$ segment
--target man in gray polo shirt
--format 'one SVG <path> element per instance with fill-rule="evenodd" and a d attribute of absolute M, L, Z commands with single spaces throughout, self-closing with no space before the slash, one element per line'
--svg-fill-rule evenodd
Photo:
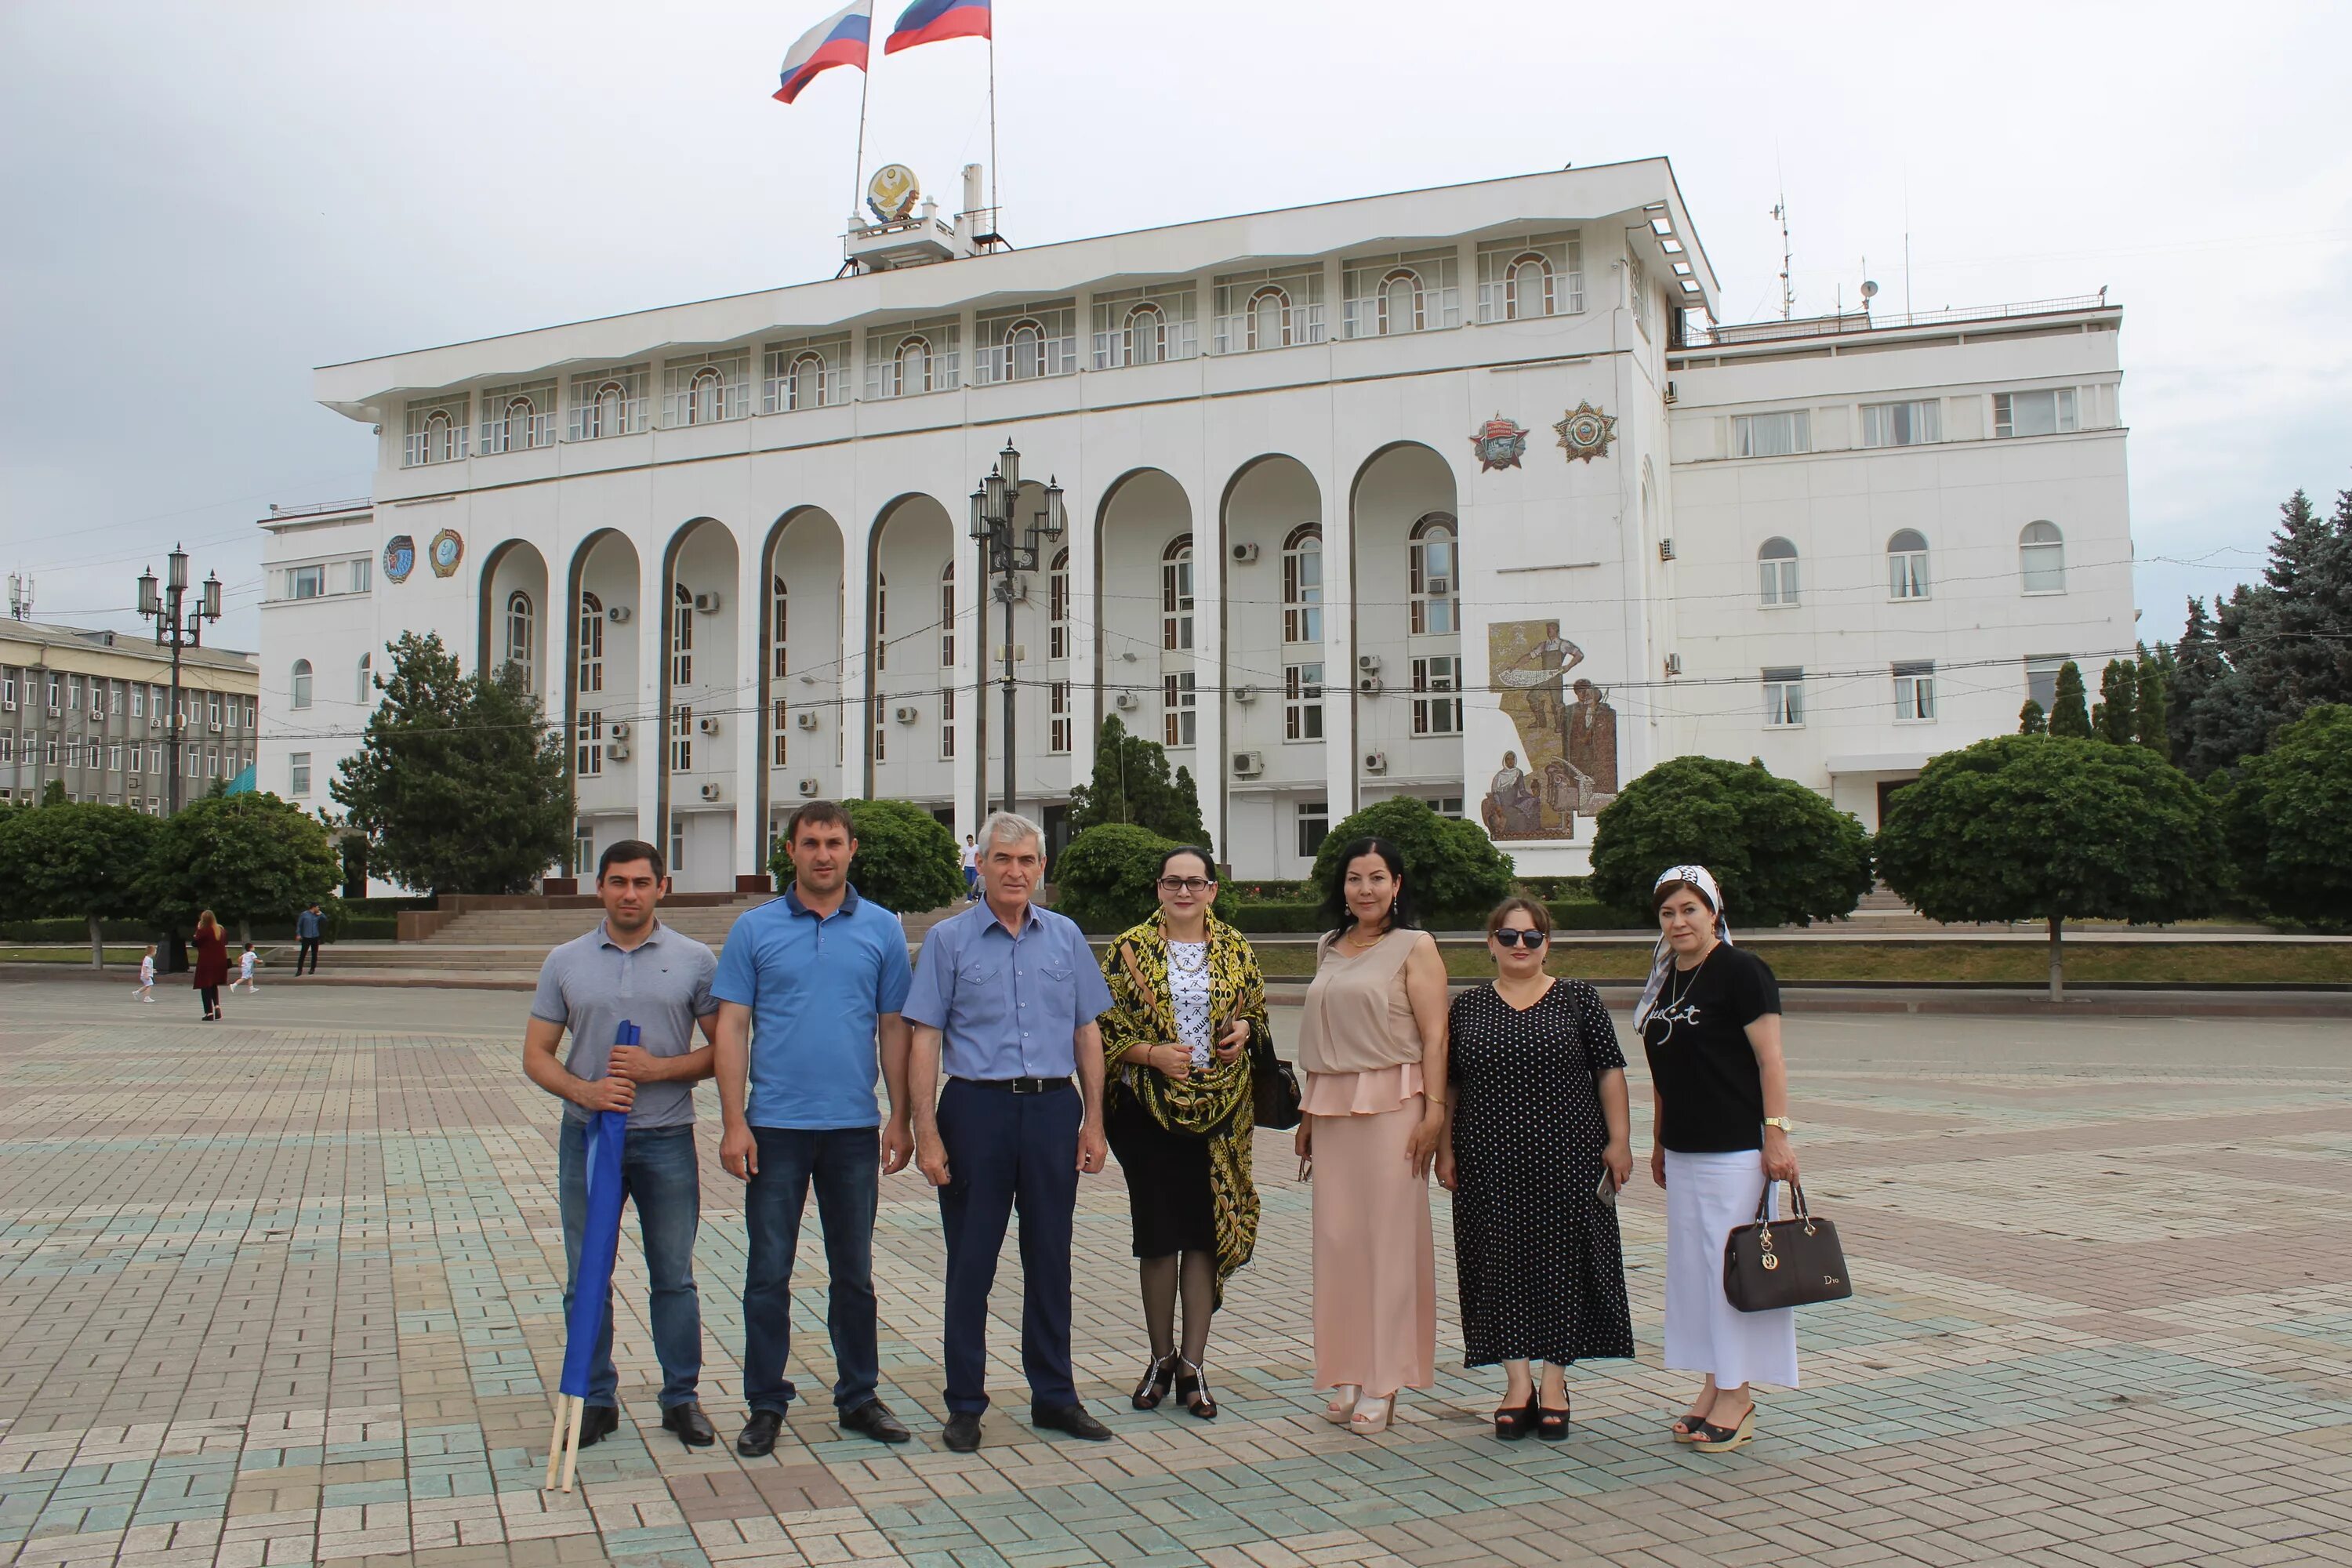
<path fill-rule="evenodd" d="M 595 886 L 606 917 L 594 930 L 553 950 L 544 963 L 527 1028 L 523 1068 L 532 1082 L 566 1101 L 560 1140 L 559 1192 L 567 1257 L 564 1310 L 570 1313 L 585 1221 L 585 1131 L 592 1114 L 611 1109 L 628 1112 L 622 1173 L 625 1194 L 636 1207 L 650 1282 L 649 1312 L 656 1355 L 664 1372 L 663 1426 L 694 1447 L 710 1445 L 716 1434 L 697 1401 L 701 1349 L 698 1298 L 691 1267 L 699 1212 L 692 1085 L 712 1075 L 718 1005 L 710 992 L 717 962 L 709 948 L 659 923 L 654 912 L 668 884 L 659 850 L 643 841 L 621 841 L 604 850 Z M 609 1302 L 581 1427 L 582 1447 L 618 1429 L 617 1376 L 611 1354 L 613 1330 Z M 615 1047 L 616 1027 L 625 1020 L 639 1027 L 639 1046 Z M 569 1054 L 559 1062 L 556 1048 L 568 1031 Z"/>

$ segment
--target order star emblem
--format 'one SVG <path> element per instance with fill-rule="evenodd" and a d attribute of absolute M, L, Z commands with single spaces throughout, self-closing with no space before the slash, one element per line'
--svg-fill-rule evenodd
<path fill-rule="evenodd" d="M 1566 451 L 1570 461 L 1583 460 L 1588 462 L 1606 454 L 1612 442 L 1616 417 L 1604 413 L 1585 400 L 1551 426 L 1559 437 L 1559 445 Z"/>

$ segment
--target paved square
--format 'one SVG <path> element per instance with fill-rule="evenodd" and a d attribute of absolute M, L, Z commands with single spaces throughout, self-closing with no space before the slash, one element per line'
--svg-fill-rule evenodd
<path fill-rule="evenodd" d="M 1034 1441 L 1017 1369 L 1018 1281 L 1010 1250 L 1000 1279 L 986 1447 L 957 1457 L 937 1443 L 940 1245 L 931 1194 L 911 1172 L 886 1182 L 878 1247 L 886 1395 L 919 1432 L 901 1450 L 843 1438 L 830 1422 L 824 1279 L 813 1208 L 794 1289 L 803 1404 L 772 1459 L 733 1456 L 743 1237 L 735 1184 L 717 1167 L 715 1104 L 703 1090 L 705 1396 L 723 1444 L 691 1453 L 660 1430 L 633 1224 L 621 1273 L 622 1433 L 585 1453 L 573 1497 L 541 1494 L 548 1386 L 561 1359 L 562 1244 L 552 1191 L 554 1106 L 520 1077 L 520 995 L 269 987 L 212 1027 L 179 987 L 140 1007 L 123 984 L 0 984 L 0 1563 L 553 1563 L 1292 1565 L 1356 1563 L 2352 1563 L 2352 1027 L 2334 1023 L 1791 1017 L 1792 1102 L 1812 1196 L 1841 1223 L 1861 1295 L 1802 1318 L 1803 1391 L 1769 1396 L 1756 1445 L 1714 1459 L 1675 1447 L 1664 1430 L 1688 1382 L 1658 1367 L 1662 1202 L 1643 1175 L 1623 1208 L 1640 1360 L 1581 1369 L 1569 1444 L 1501 1446 L 1485 1433 L 1496 1383 L 1453 1369 L 1377 1441 L 1327 1426 L 1308 1389 L 1307 1209 L 1282 1138 L 1262 1134 L 1260 1260 L 1238 1278 L 1211 1349 L 1221 1421 L 1125 1408 L 1143 1352 L 1118 1174 L 1082 1187 L 1077 1331 L 1082 1391 L 1118 1436 L 1107 1447 Z M 1443 1365 L 1454 1335 L 1449 1237 L 1440 1234 Z"/>

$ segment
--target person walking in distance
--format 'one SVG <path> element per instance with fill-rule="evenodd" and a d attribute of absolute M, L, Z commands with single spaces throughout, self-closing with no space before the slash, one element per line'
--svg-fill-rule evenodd
<path fill-rule="evenodd" d="M 785 830 L 794 879 L 782 896 L 740 917 L 728 934 L 712 989 L 719 1005 L 716 1051 L 724 1168 L 747 1183 L 743 1391 L 751 1414 L 735 1447 L 751 1458 L 771 1454 L 796 1390 L 784 1374 L 791 1337 L 792 1282 L 803 1215 L 814 1183 L 824 1233 L 829 1283 L 828 1324 L 835 1364 L 835 1405 L 841 1427 L 883 1443 L 907 1442 L 909 1431 L 878 1396 L 879 1348 L 872 1258 L 880 1176 L 903 1168 L 914 1148 L 907 1091 L 908 1029 L 899 1012 L 912 981 L 905 930 L 895 913 L 861 897 L 849 879 L 857 847 L 847 815 L 835 802 L 812 801 L 797 810 Z M 877 1072 L 889 1091 L 887 1122 L 874 1093 Z"/>
<path fill-rule="evenodd" d="M 558 1188 L 567 1258 L 564 1311 L 569 1318 L 586 1223 L 586 1132 L 591 1115 L 609 1110 L 628 1113 L 621 1175 L 625 1198 L 635 1205 L 650 1283 L 649 1315 L 656 1357 L 663 1370 L 662 1426 L 693 1447 L 711 1445 L 716 1433 L 697 1402 L 702 1336 L 691 1256 L 698 1225 L 699 1181 L 693 1127 L 692 1084 L 712 1074 L 718 1005 L 710 992 L 717 961 L 708 947 L 662 924 L 655 913 L 668 883 L 659 849 L 643 841 L 623 840 L 605 848 L 599 861 L 595 889 L 606 914 L 595 929 L 552 950 L 543 965 L 526 1028 L 522 1066 L 530 1081 L 565 1101 L 559 1144 Z M 580 1445 L 585 1447 L 618 1429 L 617 1373 L 611 1356 L 612 1316 L 608 1305 L 580 1429 Z M 617 1026 L 625 1020 L 638 1026 L 638 1046 L 614 1046 Z M 559 1061 L 556 1048 L 569 1032 L 570 1051 Z"/>
<path fill-rule="evenodd" d="M 199 991 L 205 1021 L 219 1021 L 223 1016 L 220 1003 L 220 992 L 228 973 L 225 935 L 210 910 L 202 910 L 191 943 L 194 950 L 191 984 Z"/>
<path fill-rule="evenodd" d="M 946 1447 L 960 1453 L 978 1448 L 984 1409 L 987 1308 L 1008 1219 L 1018 1211 L 1024 1280 L 1023 1360 L 1031 1392 L 1033 1426 L 1097 1442 L 1112 1435 L 1077 1399 L 1070 1355 L 1071 1255 L 1077 1175 L 1102 1170 L 1108 1153 L 1101 1117 L 1105 1066 L 1097 1019 L 1113 1000 L 1076 922 L 1030 902 L 1045 869 L 1042 830 L 1024 816 L 1002 810 L 988 816 L 977 838 L 983 901 L 937 922 L 926 935 L 903 1016 L 914 1026 L 908 1087 L 919 1169 L 938 1191 L 947 1257 L 944 1331 Z M 949 1080 L 933 1100 L 942 1066 Z"/>
<path fill-rule="evenodd" d="M 152 994 L 155 977 L 155 947 L 152 943 L 146 945 L 139 968 L 139 982 L 134 990 L 135 998 L 152 1005 L 154 999 Z"/>
<path fill-rule="evenodd" d="M 299 943 L 295 975 L 299 978 L 304 972 L 303 966 L 306 961 L 312 974 L 317 973 L 322 926 L 322 917 L 320 904 L 313 902 L 299 914 L 296 922 L 296 933 Z"/>
<path fill-rule="evenodd" d="M 978 859 L 979 854 L 974 837 L 968 833 L 961 854 L 961 862 L 966 889 L 966 903 L 976 902 L 981 896 Z"/>
<path fill-rule="evenodd" d="M 231 983 L 228 988 L 233 993 L 240 984 L 251 994 L 257 994 L 257 954 L 252 942 L 248 942 L 244 944 L 240 959 L 238 979 Z"/>

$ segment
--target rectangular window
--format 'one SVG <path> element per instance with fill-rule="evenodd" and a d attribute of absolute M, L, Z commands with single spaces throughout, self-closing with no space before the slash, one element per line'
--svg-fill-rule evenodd
<path fill-rule="evenodd" d="M 1427 803 L 1437 816 L 1456 819 L 1463 817 L 1463 797 L 1458 796 L 1428 797 Z"/>
<path fill-rule="evenodd" d="M 2045 716 L 2054 705 L 2057 682 L 2061 671 L 2067 659 L 2065 655 L 2052 656 L 2029 656 L 2023 660 L 2027 696 L 2041 707 Z"/>
<path fill-rule="evenodd" d="M 662 426 L 667 428 L 741 419 L 750 414 L 750 349 L 746 345 L 709 354 L 669 360 L 664 365 Z"/>
<path fill-rule="evenodd" d="M 131 714 L 135 718 L 145 716 L 145 686 L 132 686 L 130 690 Z M 13 680 L 8 694 L 9 707 L 14 705 Z"/>
<path fill-rule="evenodd" d="M 111 682 L 109 696 L 109 710 L 110 714 L 118 716 L 122 713 L 124 703 L 124 687 L 121 681 Z"/>
<path fill-rule="evenodd" d="M 1928 554 L 1926 550 L 1897 549 L 1889 551 L 1890 598 L 1895 600 L 1922 600 L 1930 597 Z"/>
<path fill-rule="evenodd" d="M 1997 394 L 1994 398 L 1995 437 L 2004 438 L 2074 432 L 2078 429 L 2076 389 L 2069 387 L 2026 392 Z"/>
<path fill-rule="evenodd" d="M 326 592 L 324 565 L 310 565 L 289 569 L 287 573 L 287 596 L 290 599 L 303 599 L 323 595 Z"/>
<path fill-rule="evenodd" d="M 1933 399 L 1866 405 L 1863 406 L 1863 445 L 1866 447 L 1897 447 L 1930 443 L 1940 440 L 1940 403 Z"/>
<path fill-rule="evenodd" d="M 1075 302 L 1071 298 L 982 312 L 976 319 L 975 384 L 982 385 L 1070 374 L 1078 369 Z"/>
<path fill-rule="evenodd" d="M 17 679 L 13 670 L 0 676 L 0 710 L 14 710 L 17 704 Z"/>
<path fill-rule="evenodd" d="M 53 767 L 58 764 L 58 758 L 59 742 L 56 738 L 52 737 L 46 740 L 44 746 L 44 761 L 46 765 Z"/>
<path fill-rule="evenodd" d="M 1769 608 L 1793 607 L 1799 604 L 1799 563 L 1793 551 L 1785 555 L 1773 554 L 1769 552 L 1759 558 L 1762 605 Z"/>
<path fill-rule="evenodd" d="M 108 746 L 108 772 L 122 772 L 122 747 L 118 743 Z"/>
<path fill-rule="evenodd" d="M 60 710 L 63 688 L 61 679 L 56 675 L 52 675 L 48 678 L 47 691 L 47 708 L 52 714 Z"/>
<path fill-rule="evenodd" d="M 956 755 L 956 732 L 955 721 L 956 693 L 952 689 L 943 688 L 940 690 L 939 753 L 940 760 L 952 761 Z"/>
<path fill-rule="evenodd" d="M 79 675 L 73 675 L 68 678 L 68 711 L 78 711 L 81 710 L 84 689 L 84 678 Z"/>
<path fill-rule="evenodd" d="M 1066 681 L 1051 683 L 1049 700 L 1049 752 L 1054 754 L 1066 754 L 1071 752 L 1073 740 L 1073 720 L 1070 709 L 1070 683 Z"/>
<path fill-rule="evenodd" d="M 311 752 L 297 752 L 289 754 L 289 794 L 296 798 L 308 796 L 310 789 Z"/>
<path fill-rule="evenodd" d="M 1734 455 L 1740 458 L 1770 457 L 1811 452 L 1810 410 L 1800 409 L 1764 414 L 1734 416 Z"/>
<path fill-rule="evenodd" d="M 1284 670 L 1285 734 L 1286 741 L 1319 741 L 1323 739 L 1323 665 L 1318 661 L 1286 666 Z"/>
<path fill-rule="evenodd" d="M 1193 358 L 1197 355 L 1196 289 L 1189 282 L 1097 293 L 1093 300 L 1092 368 L 1100 370 Z"/>
<path fill-rule="evenodd" d="M 685 854 L 684 816 L 673 814 L 669 826 L 669 868 L 674 875 L 681 869 Z"/>
<path fill-rule="evenodd" d="M 600 710 L 583 710 L 577 720 L 577 773 L 581 777 L 601 776 L 604 756 L 604 726 Z"/>
<path fill-rule="evenodd" d="M 1170 747 L 1191 747 L 1196 744 L 1196 699 L 1195 676 L 1191 673 L 1163 675 L 1163 745 Z"/>
<path fill-rule="evenodd" d="M 1896 722 L 1931 722 L 1935 717 L 1934 692 L 1934 665 L 1932 661 L 1896 663 L 1892 668 L 1895 688 Z"/>
<path fill-rule="evenodd" d="M 1296 807 L 1296 847 L 1298 857 L 1310 859 L 1316 856 L 1328 833 L 1330 826 L 1328 803 L 1323 801 L 1299 802 Z"/>
<path fill-rule="evenodd" d="M 873 760 L 877 763 L 887 759 L 887 731 L 885 721 L 878 713 L 873 730 Z"/>
<path fill-rule="evenodd" d="M 0 731 L 0 763 L 13 763 L 15 752 L 15 736 L 13 731 Z"/>
<path fill-rule="evenodd" d="M 551 446 L 556 439 L 557 383 L 552 378 L 493 386 L 481 392 L 477 448 L 479 454 L 489 455 Z"/>
<path fill-rule="evenodd" d="M 77 769 L 80 766 L 81 757 L 81 743 L 79 738 L 69 738 L 66 743 L 66 751 L 65 766 L 70 769 Z"/>
<path fill-rule="evenodd" d="M 1580 235 L 1570 232 L 1525 236 L 1481 243 L 1477 250 L 1479 321 L 1489 322 L 1580 313 L 1584 308 Z"/>
<path fill-rule="evenodd" d="M 206 699 L 206 716 L 208 723 L 218 724 L 221 720 L 221 699 L 218 693 L 208 693 Z"/>
<path fill-rule="evenodd" d="M 789 703 L 782 700 L 776 700 L 772 706 L 771 738 L 771 768 L 782 768 L 787 765 L 789 750 L 788 740 L 792 714 Z"/>
<path fill-rule="evenodd" d="M 372 586 L 373 563 L 370 558 L 361 557 L 349 563 L 349 576 L 350 591 L 353 593 L 368 593 Z"/>
<path fill-rule="evenodd" d="M 670 768 L 675 773 L 691 772 L 693 763 L 693 736 L 692 710 L 687 706 L 679 706 L 673 709 L 670 723 Z"/>
<path fill-rule="evenodd" d="M 1801 728 L 1804 722 L 1803 690 L 1803 671 L 1801 668 L 1767 668 L 1762 671 L 1766 728 Z"/>
<path fill-rule="evenodd" d="M 572 869 L 575 877 L 590 877 L 593 875 L 597 853 L 595 848 L 593 826 L 583 819 L 576 824 L 574 851 Z"/>
<path fill-rule="evenodd" d="M 1323 271 L 1319 263 L 1223 275 L 1215 280 L 1215 311 L 1214 352 L 1221 354 L 1325 342 L 1323 312 Z"/>
<path fill-rule="evenodd" d="M 779 341 L 763 346 L 763 412 L 771 415 L 846 404 L 849 399 L 848 374 L 850 342 L 844 336 Z"/>
<path fill-rule="evenodd" d="M 866 351 L 866 398 L 871 400 L 918 395 L 930 392 L 955 389 L 960 384 L 961 317 L 942 316 L 868 329 Z"/>
<path fill-rule="evenodd" d="M 1423 695 L 1460 691 L 1460 659 L 1451 656 L 1413 658 L 1412 662 L 1412 689 L 1416 695 L 1413 704 L 1412 732 L 1417 735 L 1444 735 L 1460 733 L 1462 726 L 1463 700 L 1459 696 Z"/>
<path fill-rule="evenodd" d="M 467 457 L 470 395 L 459 393 L 439 397 L 412 400 L 406 405 L 403 453 L 404 468 L 446 462 Z"/>
<path fill-rule="evenodd" d="M 132 773 L 140 773 L 142 770 L 142 765 L 145 749 L 142 745 L 132 744 L 128 749 L 128 771 Z"/>
<path fill-rule="evenodd" d="M 646 405 L 650 363 L 607 367 L 572 375 L 570 384 L 569 414 L 569 439 L 578 441 L 641 433 L 646 428 Z"/>
<path fill-rule="evenodd" d="M 1444 329 L 1460 325 L 1456 251 L 1447 248 L 1349 258 L 1342 271 L 1345 297 L 1342 317 L 1342 337 L 1353 339 Z"/>
<path fill-rule="evenodd" d="M 163 772 L 163 749 L 161 745 L 151 745 L 148 749 L 148 773 L 152 774 L 159 774 Z"/>

